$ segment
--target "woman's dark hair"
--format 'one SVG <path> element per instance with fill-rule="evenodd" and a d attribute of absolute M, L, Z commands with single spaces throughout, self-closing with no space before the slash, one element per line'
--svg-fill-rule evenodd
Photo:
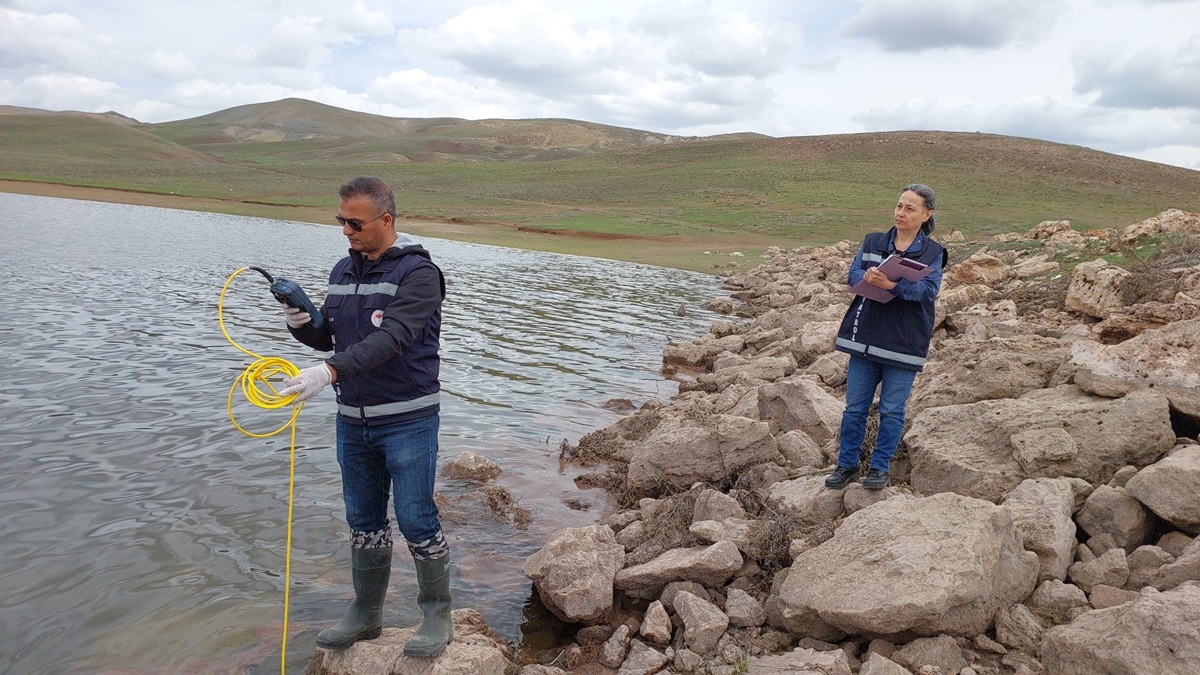
<path fill-rule="evenodd" d="M 923 198 L 925 207 L 932 212 L 936 209 L 936 195 L 933 189 L 923 184 L 918 183 L 909 185 L 902 189 L 901 194 L 905 192 L 911 191 Z M 927 235 L 932 233 L 935 228 L 935 221 L 933 213 L 931 213 L 929 217 L 921 226 L 921 231 Z"/>
<path fill-rule="evenodd" d="M 396 214 L 396 208 L 394 194 L 385 182 L 375 176 L 356 176 L 340 187 L 338 196 L 343 199 L 365 196 L 370 200 L 380 214 L 385 213 L 391 214 L 394 218 Z"/>

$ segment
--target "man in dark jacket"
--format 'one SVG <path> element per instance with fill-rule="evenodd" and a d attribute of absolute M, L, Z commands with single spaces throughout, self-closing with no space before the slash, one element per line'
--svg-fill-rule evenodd
<path fill-rule="evenodd" d="M 391 570 L 392 538 L 387 508 L 390 489 L 394 489 L 397 524 L 415 561 L 423 623 L 404 649 L 407 656 L 433 657 L 441 653 L 452 638 L 449 553 L 433 498 L 437 456 L 440 401 L 439 360 L 441 308 L 445 295 L 444 277 L 420 243 L 395 231 L 395 198 L 390 188 L 379 178 L 359 176 L 341 187 L 338 220 L 350 245 L 349 255 L 334 266 L 321 313 L 327 321 L 314 328 L 310 315 L 296 308 L 284 308 L 289 329 L 300 342 L 321 351 L 334 351 L 334 356 L 286 381 L 280 395 L 297 394 L 296 401 L 307 400 L 332 383 L 337 396 L 336 442 L 351 542 L 352 573 L 355 598 L 340 623 L 318 634 L 317 645 L 335 650 L 381 635 L 383 606 Z"/>

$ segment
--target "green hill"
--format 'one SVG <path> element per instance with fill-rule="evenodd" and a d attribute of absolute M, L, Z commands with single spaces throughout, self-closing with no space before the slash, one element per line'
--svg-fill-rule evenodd
<path fill-rule="evenodd" d="M 1127 226 L 1171 207 L 1200 212 L 1200 172 L 1045 141 L 977 133 L 899 132 L 782 138 L 737 133 L 708 138 L 682 137 L 564 119 L 505 120 L 413 119 L 364 114 L 295 98 L 235 108 L 187 120 L 146 125 L 116 114 L 56 113 L 0 106 L 0 180 L 92 187 L 211 200 L 204 208 L 271 216 L 267 207 L 313 209 L 312 219 L 325 222 L 336 204 L 336 186 L 353 174 L 378 174 L 395 187 L 400 211 L 412 220 L 448 223 L 445 236 L 489 240 L 466 226 L 499 226 L 524 233 L 568 235 L 609 241 L 593 247 L 602 256 L 622 238 L 644 240 L 639 246 L 703 245 L 788 246 L 860 237 L 863 231 L 887 226 L 898 189 L 909 182 L 925 182 L 940 192 L 939 227 L 976 235 L 1028 228 L 1043 220 L 1069 219 L 1079 229 Z"/>

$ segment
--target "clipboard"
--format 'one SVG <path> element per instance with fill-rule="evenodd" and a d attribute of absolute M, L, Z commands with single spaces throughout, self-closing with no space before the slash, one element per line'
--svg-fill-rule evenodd
<path fill-rule="evenodd" d="M 889 255 L 877 268 L 891 281 L 896 281 L 903 279 L 910 281 L 917 281 L 923 278 L 932 271 L 930 267 L 917 261 L 894 255 Z M 895 296 L 890 292 L 869 283 L 864 280 L 861 281 L 850 287 L 850 291 L 856 294 L 881 303 L 890 302 Z"/>

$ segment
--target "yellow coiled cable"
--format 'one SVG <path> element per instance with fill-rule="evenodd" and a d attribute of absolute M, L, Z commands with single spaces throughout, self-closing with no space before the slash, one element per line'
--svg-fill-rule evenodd
<path fill-rule="evenodd" d="M 227 405 L 229 418 L 234 427 L 244 434 L 254 438 L 265 438 L 279 434 L 286 429 L 290 429 L 289 472 L 285 566 L 285 585 L 281 666 L 281 675 L 286 672 L 286 653 L 290 590 L 290 556 L 292 537 L 292 519 L 294 498 L 296 422 L 304 402 L 295 402 L 290 418 L 281 427 L 266 433 L 254 433 L 245 429 L 236 421 L 233 410 L 234 392 L 240 387 L 244 397 L 257 407 L 267 409 L 278 409 L 294 403 L 295 395 L 281 396 L 269 379 L 279 376 L 290 378 L 298 375 L 299 369 L 291 361 L 277 357 L 265 357 L 254 353 L 238 345 L 229 334 L 224 323 L 223 308 L 226 292 L 235 278 L 250 268 L 240 268 L 230 275 L 222 289 L 218 304 L 218 321 L 223 335 L 235 348 L 255 359 L 234 381 L 229 391 Z"/>

